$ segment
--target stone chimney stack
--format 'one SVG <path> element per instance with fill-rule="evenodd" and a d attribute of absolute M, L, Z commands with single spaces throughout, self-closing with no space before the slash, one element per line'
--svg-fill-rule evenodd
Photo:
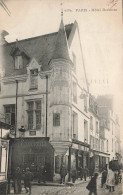
<path fill-rule="evenodd" d="M 7 43 L 6 39 L 5 41 L 5 36 L 9 35 L 9 33 L 7 31 L 3 30 L 0 32 L 0 45 L 3 45 Z"/>

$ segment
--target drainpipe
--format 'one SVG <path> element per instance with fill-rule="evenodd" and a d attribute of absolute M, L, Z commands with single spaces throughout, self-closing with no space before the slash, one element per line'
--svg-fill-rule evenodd
<path fill-rule="evenodd" d="M 15 120 L 15 137 L 16 139 L 17 131 L 17 105 L 18 91 L 18 80 L 16 80 L 16 106 L 15 110 L 16 108 L 15 113 L 16 113 Z"/>
<path fill-rule="evenodd" d="M 48 119 L 47 121 L 48 117 L 48 75 L 46 75 L 46 138 L 47 136 L 47 125 Z"/>

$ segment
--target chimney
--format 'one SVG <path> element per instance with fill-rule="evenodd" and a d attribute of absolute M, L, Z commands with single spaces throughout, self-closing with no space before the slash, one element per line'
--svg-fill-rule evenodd
<path fill-rule="evenodd" d="M 3 30 L 0 32 L 0 45 L 3 45 L 7 43 L 6 39 L 5 41 L 5 36 L 9 35 L 9 33 L 7 31 Z"/>

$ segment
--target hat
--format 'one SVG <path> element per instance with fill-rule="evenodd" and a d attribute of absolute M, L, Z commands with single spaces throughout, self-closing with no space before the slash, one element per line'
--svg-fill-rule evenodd
<path fill-rule="evenodd" d="M 97 177 L 98 177 L 98 173 L 94 173 L 94 176 Z"/>

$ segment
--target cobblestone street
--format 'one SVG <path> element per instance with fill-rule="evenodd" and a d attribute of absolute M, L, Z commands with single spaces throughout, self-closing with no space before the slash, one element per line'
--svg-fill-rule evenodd
<path fill-rule="evenodd" d="M 86 188 L 88 182 L 84 182 L 84 183 L 78 185 L 72 186 L 45 186 L 33 185 L 32 188 L 32 195 L 88 195 L 89 191 Z M 117 184 L 119 185 L 115 186 L 115 191 L 113 192 L 109 192 L 109 190 L 103 188 L 103 190 L 100 186 L 100 177 L 98 180 L 98 189 L 97 191 L 99 195 L 104 195 L 106 194 L 111 195 L 109 194 L 118 195 L 122 195 L 123 193 L 122 194 L 123 189 L 122 188 L 122 184 Z M 25 190 L 23 187 L 22 194 L 25 194 Z M 12 192 L 11 194 L 13 194 Z"/>

